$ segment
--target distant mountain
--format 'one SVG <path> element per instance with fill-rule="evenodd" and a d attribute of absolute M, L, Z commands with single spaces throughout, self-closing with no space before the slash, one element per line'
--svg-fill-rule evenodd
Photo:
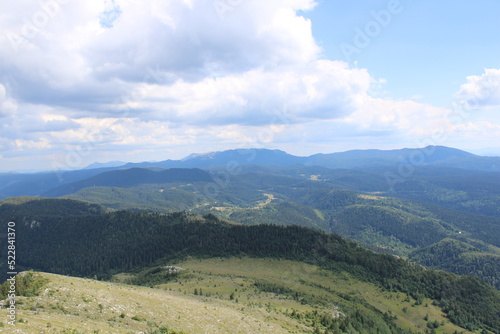
<path fill-rule="evenodd" d="M 89 178 L 60 186 L 44 193 L 44 196 L 57 197 L 70 194 L 84 188 L 99 186 L 114 187 L 119 187 L 126 188 L 143 184 L 156 184 L 182 182 L 208 182 L 212 180 L 211 175 L 207 172 L 200 169 L 182 169 L 176 168 L 164 170 L 154 170 L 142 168 L 132 168 L 130 169 L 118 170 L 105 172 Z"/>
<path fill-rule="evenodd" d="M 307 158 L 294 156 L 280 150 L 256 149 L 242 149 L 238 150 L 231 150 L 206 154 L 196 155 L 184 161 L 201 166 L 205 166 L 209 165 L 216 166 L 223 166 L 229 163 L 236 163 L 239 165 L 266 165 L 287 166 L 306 162 Z"/>
<path fill-rule="evenodd" d="M 317 154 L 309 157 L 305 165 L 311 165 L 322 166 L 332 168 L 352 168 L 356 169 L 370 167 L 384 166 L 404 164 L 405 165 L 448 165 L 452 167 L 453 163 L 459 164 L 464 160 L 474 159 L 481 160 L 479 156 L 463 151 L 457 149 L 440 146 L 429 146 L 424 148 L 414 149 L 409 148 L 394 150 L 353 150 L 344 152 L 328 154 Z"/>
<path fill-rule="evenodd" d="M 33 197 L 29 197 L 25 196 L 6 199 L 0 201 L 0 210 L 2 217 L 15 216 L 21 207 L 24 213 L 33 212 L 40 216 L 62 216 L 83 215 L 87 216 L 104 214 L 110 210 L 98 205 L 69 199 L 57 199 Z"/>
<path fill-rule="evenodd" d="M 183 159 L 94 169 L 23 175 L 0 175 L 0 196 L 27 195 L 61 196 L 82 201 L 20 197 L 0 200 L 0 216 L 18 222 L 23 266 L 67 274 L 90 275 L 107 275 L 153 263 L 171 255 L 171 260 L 194 256 L 249 256 L 286 258 L 331 266 L 336 272 L 348 270 L 353 276 L 361 269 L 384 270 L 383 275 L 375 276 L 368 270 L 360 275 L 383 285 L 390 291 L 399 291 L 412 296 L 417 306 L 431 297 L 448 311 L 457 296 L 445 301 L 456 287 L 454 278 L 413 264 L 400 266 L 390 261 L 399 257 L 408 258 L 433 268 L 479 277 L 499 289 L 500 251 L 500 158 L 483 157 L 452 148 L 431 146 L 421 149 L 383 150 L 363 150 L 299 157 L 278 150 L 254 149 L 192 154 Z M 499 325 L 496 310 L 479 322 L 470 322 L 483 314 L 465 315 L 468 304 L 459 306 L 447 317 L 471 330 L 479 327 L 495 331 Z M 377 258 L 355 246 L 337 247 L 337 242 L 324 241 L 321 232 L 302 229 L 296 225 L 339 234 L 355 240 L 365 247 L 391 256 Z M 475 279 L 463 277 L 464 291 L 475 291 Z M 332 262 L 323 256 L 330 248 L 340 258 Z M 391 187 L 387 179 L 388 172 L 401 180 Z M 490 305 L 478 305 L 480 310 L 499 307 L 496 300 Z M 409 272 L 415 269 L 420 278 L 415 281 Z M 448 287 L 453 290 L 446 296 L 441 292 Z M 142 213 L 114 211 L 124 209 Z M 485 297 L 494 295 L 485 289 Z M 54 254 L 53 259 L 42 254 Z M 476 297 L 468 296 L 467 303 Z M 430 280 L 419 288 L 423 280 Z"/>
<path fill-rule="evenodd" d="M 117 161 L 112 161 L 104 163 L 95 162 L 91 164 L 84 168 L 85 169 L 107 168 L 110 167 L 119 167 L 127 164 L 127 162 Z"/>
<path fill-rule="evenodd" d="M 180 160 L 167 160 L 159 162 L 129 163 L 123 167 L 149 167 L 172 168 L 211 168 L 230 167 L 248 165 L 265 165 L 288 166 L 296 164 L 301 164 L 307 161 L 307 157 L 300 157 L 292 155 L 280 150 L 258 149 L 236 149 L 218 152 L 213 152 L 202 154 L 191 154 Z"/>
<path fill-rule="evenodd" d="M 70 170 L 55 170 L 51 172 L 44 172 L 33 174 L 0 174 L 0 199 L 17 196 L 39 196 L 53 188 L 60 186 L 64 184 L 88 178 L 106 171 L 112 170 L 116 168 L 99 168 L 97 169 L 87 169 L 68 171 Z"/>
<path fill-rule="evenodd" d="M 127 168 L 138 167 L 183 168 L 214 168 L 252 165 L 269 166 L 287 166 L 298 165 L 317 166 L 338 169 L 362 169 L 374 167 L 407 165 L 420 166 L 432 165 L 484 171 L 500 171 L 500 157 L 483 157 L 457 149 L 441 146 L 429 146 L 424 148 L 388 150 L 354 150 L 343 152 L 327 154 L 317 154 L 306 157 L 295 156 L 280 150 L 258 149 L 240 149 L 189 155 L 181 160 L 167 160 L 159 162 L 131 163 L 123 166 Z"/>
<path fill-rule="evenodd" d="M 201 154 L 192 154 L 181 160 L 168 160 L 157 162 L 129 163 L 118 167 L 103 167 L 99 164 L 89 166 L 98 168 L 69 171 L 58 170 L 34 174 L 0 174 L 0 199 L 15 196 L 37 196 L 50 193 L 51 189 L 73 182 L 82 180 L 107 171 L 137 168 L 161 168 L 165 169 L 180 168 L 221 169 L 230 173 L 235 173 L 245 166 L 278 167 L 304 166 L 363 171 L 368 171 L 376 169 L 382 170 L 382 174 L 391 169 L 397 172 L 400 167 L 407 166 L 418 170 L 426 166 L 437 166 L 482 171 L 500 171 L 500 157 L 482 157 L 461 150 L 440 146 L 430 146 L 419 149 L 381 150 L 354 150 L 345 152 L 328 154 L 318 154 L 307 157 L 295 156 L 279 150 L 259 149 L 241 149 Z"/>
<path fill-rule="evenodd" d="M 150 187 L 142 186 L 129 188 L 111 187 L 104 187 L 100 186 L 84 188 L 72 194 L 65 196 L 65 198 L 75 199 L 87 202 L 96 203 L 113 209 L 120 210 L 147 211 L 154 212 L 169 213 L 190 210 L 202 204 L 207 205 L 217 206 L 217 201 L 211 198 L 198 194 L 194 192 L 190 192 L 173 187 L 165 189 L 163 185 L 151 185 Z"/>

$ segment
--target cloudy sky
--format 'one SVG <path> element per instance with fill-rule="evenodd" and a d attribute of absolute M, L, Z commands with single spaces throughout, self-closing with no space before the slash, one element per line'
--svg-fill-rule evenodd
<path fill-rule="evenodd" d="M 493 0 L 468 1 L 462 0 L 363 0 L 357 1 L 335 0 L 25 0 L 2 2 L 0 13 L 0 170 L 71 168 L 81 168 L 95 161 L 153 161 L 181 158 L 189 154 L 236 148 L 275 148 L 299 155 L 344 151 L 350 149 L 420 147 L 431 144 L 450 146 L 478 153 L 500 152 L 500 2 Z"/>

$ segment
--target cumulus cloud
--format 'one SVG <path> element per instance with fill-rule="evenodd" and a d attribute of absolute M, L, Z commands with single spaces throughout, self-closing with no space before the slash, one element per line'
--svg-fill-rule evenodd
<path fill-rule="evenodd" d="M 410 100 L 397 100 L 374 98 L 370 96 L 366 96 L 360 107 L 355 112 L 344 119 L 343 121 L 348 124 L 355 124 L 361 132 L 367 131 L 378 132 L 384 132 L 388 131 L 401 133 L 415 138 L 425 136 L 432 132 L 435 128 L 449 128 L 449 122 L 447 118 L 449 110 L 445 108 L 440 108 Z"/>
<path fill-rule="evenodd" d="M 135 108 L 149 111 L 148 118 L 193 124 L 217 125 L 232 124 L 261 125 L 269 123 L 273 118 L 280 117 L 282 122 L 291 123 L 309 120 L 339 118 L 351 113 L 358 108 L 360 103 L 366 95 L 374 79 L 363 69 L 349 69 L 345 63 L 325 60 L 319 60 L 293 69 L 281 69 L 273 71 L 267 71 L 260 69 L 218 78 L 207 78 L 196 83 L 180 81 L 168 86 L 157 85 L 143 86 L 135 95 L 142 99 L 131 99 L 130 104 L 125 104 L 123 108 Z"/>
<path fill-rule="evenodd" d="M 287 109 L 293 119 L 339 117 L 354 110 L 357 97 L 369 87 L 371 78 L 365 70 L 349 70 L 343 63 L 317 60 L 319 49 L 312 35 L 311 22 L 298 15 L 296 11 L 313 9 L 315 2 L 310 0 L 294 0 L 235 2 L 222 13 L 216 1 L 133 1 L 117 0 L 96 3 L 72 2 L 51 7 L 35 1 L 21 8 L 15 4 L 11 4 L 6 16 L 11 25 L 2 43 L 6 52 L 1 55 L 0 71 L 9 72 L 10 83 L 18 100 L 27 103 L 65 107 L 72 118 L 98 117 L 138 117 L 176 122 L 224 124 L 246 123 L 255 125 L 268 122 L 276 111 Z"/>
<path fill-rule="evenodd" d="M 148 74 L 151 68 L 160 68 L 162 79 L 196 82 L 210 76 L 240 73 L 257 68 L 273 69 L 277 66 L 295 66 L 315 59 L 319 51 L 311 32 L 311 22 L 296 14 L 298 10 L 310 9 L 315 5 L 311 0 L 273 1 L 258 0 L 243 2 L 223 19 L 218 14 L 213 1 L 202 0 L 186 1 L 162 1 L 158 0 L 140 1 L 117 0 L 110 2 L 71 2 L 52 0 L 46 3 L 30 0 L 20 5 L 16 3 L 7 3 L 3 16 L 4 35 L 0 38 L 0 72 L 7 73 L 17 97 L 27 102 L 40 103 L 52 103 L 92 110 L 116 100 L 132 88 L 129 83 L 143 82 L 151 79 Z"/>
<path fill-rule="evenodd" d="M 17 106 L 16 102 L 7 96 L 7 92 L 5 86 L 1 84 L 0 85 L 0 118 L 12 116 L 16 111 L 17 110 Z"/>
<path fill-rule="evenodd" d="M 287 149 L 294 146 L 288 143 L 322 143 L 360 138 L 390 138 L 396 140 L 411 136 L 425 136 L 443 120 L 446 110 L 407 100 L 401 101 L 375 97 L 374 92 L 385 83 L 372 77 L 367 69 L 352 68 L 343 62 L 320 58 L 321 50 L 313 37 L 311 22 L 299 14 L 315 7 L 314 0 L 263 0 L 241 1 L 209 0 L 106 0 L 102 1 L 26 0 L 21 3 L 13 1 L 3 3 L 0 25 L 3 33 L 0 37 L 0 156 L 25 159 L 42 154 L 48 159 L 76 169 L 97 160 L 124 160 L 123 154 L 130 154 L 130 160 L 149 160 L 155 150 L 157 159 L 168 158 L 167 153 L 185 155 L 195 145 L 198 152 L 242 146 L 263 146 L 271 144 Z M 483 75 L 469 77 L 457 95 L 463 100 L 481 106 L 500 105 L 499 84 L 500 70 L 486 70 Z"/>
<path fill-rule="evenodd" d="M 312 36 L 311 22 L 296 14 L 297 10 L 313 8 L 311 0 L 291 1 L 271 1 L 259 0 L 243 2 L 223 19 L 218 15 L 213 1 L 172 1 L 120 2 L 121 15 L 114 23 L 112 29 L 105 29 L 89 43 L 85 56 L 95 75 L 100 78 L 117 77 L 127 80 L 140 81 L 144 78 L 146 68 L 151 65 L 162 68 L 165 73 L 189 81 L 196 81 L 210 75 L 221 75 L 249 70 L 258 67 L 274 68 L 275 66 L 294 65 L 315 59 L 319 50 Z"/>
<path fill-rule="evenodd" d="M 485 69 L 483 74 L 470 76 L 467 77 L 467 82 L 461 86 L 456 96 L 460 104 L 472 107 L 472 108 L 493 107 L 500 106 L 500 69 Z"/>

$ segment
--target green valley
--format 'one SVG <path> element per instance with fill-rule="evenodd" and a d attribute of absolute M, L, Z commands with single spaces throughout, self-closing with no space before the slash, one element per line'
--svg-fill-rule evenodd
<path fill-rule="evenodd" d="M 19 317 L 17 329 L 30 334 L 35 329 L 53 333 L 227 333 L 482 333 L 500 333 L 500 220 L 498 213 L 500 194 L 500 174 L 490 164 L 497 160 L 484 159 L 453 149 L 435 148 L 437 155 L 406 177 L 398 179 L 399 157 L 414 154 L 414 150 L 354 152 L 339 155 L 291 156 L 281 151 L 257 150 L 228 151 L 205 155 L 194 155 L 182 160 L 63 172 L 57 180 L 50 174 L 21 175 L 0 177 L 0 191 L 23 196 L 11 197 L 0 194 L 0 222 L 5 230 L 9 221 L 15 223 L 16 269 L 28 271 L 18 275 Z M 1 298 L 6 299 L 9 285 L 7 281 L 0 289 Z M 0 257 L 0 264 L 5 268 L 5 259 Z"/>
<path fill-rule="evenodd" d="M 402 333 L 402 328 L 414 331 L 425 326 L 424 317 L 450 329 L 460 327 L 471 331 L 481 329 L 498 332 L 500 328 L 498 313 L 500 309 L 500 293 L 478 279 L 435 271 L 394 256 L 374 253 L 336 235 L 294 225 L 285 226 L 261 224 L 249 226 L 221 220 L 211 213 L 205 215 L 182 213 L 167 214 L 125 212 L 96 213 L 95 205 L 68 200 L 50 200 L 0 205 L 2 216 L 7 212 L 17 221 L 19 267 L 75 276 L 98 278 L 173 290 L 205 298 L 228 299 L 230 303 L 247 303 L 276 313 L 275 317 L 291 317 L 309 330 L 351 332 L 349 328 L 365 333 Z M 50 201 L 62 208 L 69 205 L 75 214 L 61 208 L 58 216 L 44 213 Z M 346 317 L 325 318 L 324 314 L 334 309 Z M 179 273 L 169 274 L 168 265 L 186 269 Z M 260 293 L 268 296 L 265 302 L 258 302 Z"/>

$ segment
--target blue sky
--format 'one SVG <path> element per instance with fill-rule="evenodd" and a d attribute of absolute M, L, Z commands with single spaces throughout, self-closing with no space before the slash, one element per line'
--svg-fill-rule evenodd
<path fill-rule="evenodd" d="M 479 74 L 486 68 L 498 68 L 500 52 L 500 22 L 497 17 L 500 12 L 500 1 L 488 0 L 474 2 L 464 1 L 401 0 L 396 2 L 401 10 L 400 14 L 392 15 L 390 24 L 382 29 L 379 35 L 371 39 L 369 46 L 363 49 L 360 54 L 352 57 L 359 67 L 368 68 L 372 75 L 388 79 L 384 87 L 394 98 L 408 98 L 421 95 L 423 101 L 442 107 L 448 106 L 454 93 L 458 91 L 466 76 Z M 324 0 L 319 2 L 314 11 L 305 14 L 313 23 L 313 34 L 323 49 L 324 56 L 329 59 L 345 59 L 340 47 L 342 43 L 352 44 L 355 36 L 355 26 L 365 30 L 367 23 L 374 21 L 372 13 L 387 10 L 390 1 L 385 0 L 367 1 L 330 1 Z"/>
<path fill-rule="evenodd" d="M 420 147 L 430 144 L 450 146 L 478 153 L 500 155 L 500 19 L 500 2 L 491 0 L 468 1 L 392 0 L 359 1 L 335 0 L 109 0 L 79 1 L 53 0 L 4 3 L 0 20 L 0 171 L 34 169 L 79 169 L 95 161 L 146 161 L 182 158 L 189 154 L 236 148 L 275 148 L 299 155 L 334 152 L 352 149 Z"/>

